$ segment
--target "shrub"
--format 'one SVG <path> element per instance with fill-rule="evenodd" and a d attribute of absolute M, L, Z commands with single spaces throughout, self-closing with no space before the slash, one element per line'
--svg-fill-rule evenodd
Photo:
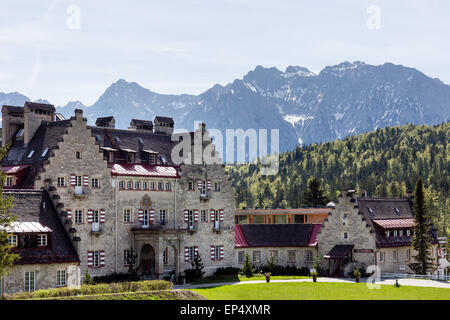
<path fill-rule="evenodd" d="M 254 268 L 252 263 L 250 259 L 250 257 L 248 253 L 246 253 L 244 263 L 242 270 L 243 274 L 247 276 L 248 277 L 252 277 L 255 271 L 255 268 Z"/>
<path fill-rule="evenodd" d="M 238 276 L 240 269 L 235 267 L 220 267 L 218 268 L 217 268 L 214 274 L 214 276 L 218 277 L 231 276 Z"/>
<path fill-rule="evenodd" d="M 113 283 L 131 281 L 139 281 L 139 276 L 137 273 L 133 272 L 129 272 L 127 273 L 114 273 L 107 275 L 101 276 L 97 276 L 93 278 L 93 282 L 97 284 L 100 283 Z"/>
<path fill-rule="evenodd" d="M 185 281 L 188 283 L 192 282 L 196 280 L 198 280 L 197 271 L 194 269 L 186 269 L 184 270 L 185 276 Z"/>

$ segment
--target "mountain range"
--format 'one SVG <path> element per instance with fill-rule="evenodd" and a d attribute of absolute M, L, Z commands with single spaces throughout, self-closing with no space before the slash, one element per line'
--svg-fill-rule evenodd
<path fill-rule="evenodd" d="M 346 62 L 326 67 L 317 74 L 303 67 L 292 66 L 287 67 L 284 72 L 274 67 L 268 68 L 258 66 L 243 77 L 223 86 L 218 84 L 198 95 L 183 94 L 179 95 L 160 94 L 147 89 L 134 82 L 129 82 L 121 79 L 110 85 L 93 105 L 85 106 L 81 101 L 72 101 L 56 110 L 67 117 L 73 114 L 74 109 L 82 108 L 90 124 L 95 123 L 95 118 L 112 115 L 116 118 L 116 128 L 128 128 L 131 118 L 152 120 L 155 115 L 174 117 L 176 129 L 192 129 L 195 121 L 202 121 L 210 128 L 220 129 L 225 134 L 225 129 L 280 129 L 280 151 L 290 150 L 299 144 L 309 144 L 330 141 L 388 126 L 400 125 L 408 123 L 432 125 L 450 121 L 450 86 L 437 79 L 430 78 L 416 69 L 388 63 L 376 66 L 357 61 L 352 63 Z M 22 105 L 30 99 L 19 93 L 15 92 L 7 94 L 0 93 L 0 104 Z"/>

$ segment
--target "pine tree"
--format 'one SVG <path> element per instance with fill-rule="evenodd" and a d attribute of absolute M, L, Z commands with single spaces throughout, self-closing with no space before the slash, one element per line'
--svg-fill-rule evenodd
<path fill-rule="evenodd" d="M 416 184 L 414 195 L 414 202 L 413 206 L 414 218 L 413 233 L 412 242 L 413 248 L 417 251 L 417 255 L 414 258 L 416 262 L 411 264 L 413 270 L 422 274 L 426 274 L 428 270 L 432 267 L 432 260 L 430 252 L 431 244 L 431 238 L 430 231 L 431 227 L 425 203 L 425 199 L 423 183 L 420 177 Z"/>
<path fill-rule="evenodd" d="M 328 196 L 327 196 L 325 191 L 322 187 L 320 182 L 317 178 L 313 177 L 308 181 L 308 188 L 304 193 L 303 200 L 304 204 L 313 207 L 323 206 L 326 205 L 329 200 Z"/>
<path fill-rule="evenodd" d="M 13 266 L 16 261 L 20 259 L 19 255 L 11 251 L 12 247 L 8 242 L 8 238 L 12 235 L 9 231 L 11 230 L 11 224 L 18 218 L 10 212 L 12 205 L 13 198 L 10 196 L 6 198 L 3 195 L 3 188 L 6 178 L 4 174 L 0 171 L 0 279 L 7 273 L 9 268 Z M 0 148 L 0 161 L 6 154 L 7 148 Z"/>
<path fill-rule="evenodd" d="M 191 264 L 192 269 L 195 270 L 195 275 L 196 279 L 201 279 L 205 273 L 203 270 L 204 268 L 204 264 L 203 266 L 202 260 L 199 253 L 195 256 L 195 257 L 192 263 Z"/>
<path fill-rule="evenodd" d="M 243 266 L 242 271 L 246 276 L 247 277 L 252 277 L 255 271 L 255 270 L 252 263 L 250 259 L 250 257 L 248 253 L 246 253 L 244 262 Z"/>

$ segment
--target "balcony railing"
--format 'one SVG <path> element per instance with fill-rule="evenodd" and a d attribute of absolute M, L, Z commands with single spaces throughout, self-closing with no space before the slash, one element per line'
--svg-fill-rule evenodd
<path fill-rule="evenodd" d="M 210 199 L 210 195 L 209 192 L 205 192 L 207 193 L 201 193 L 200 195 L 200 199 L 202 200 L 206 200 Z"/>
<path fill-rule="evenodd" d="M 158 220 L 153 222 L 146 225 L 139 223 L 136 227 L 135 225 L 134 229 L 144 230 L 146 229 L 153 230 L 159 230 L 163 229 L 168 230 L 189 230 L 188 224 L 185 221 L 170 219 L 168 220 Z M 194 230 L 196 229 L 196 225 L 194 222 Z"/>

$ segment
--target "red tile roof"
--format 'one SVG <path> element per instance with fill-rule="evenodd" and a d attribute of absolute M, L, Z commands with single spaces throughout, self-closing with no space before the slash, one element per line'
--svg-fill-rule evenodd
<path fill-rule="evenodd" d="M 318 233 L 320 230 L 322 226 L 322 224 L 314 224 L 313 227 L 309 241 L 308 246 L 316 246 L 318 242 L 317 237 Z"/>
<path fill-rule="evenodd" d="M 405 218 L 403 219 L 376 219 L 372 220 L 375 224 L 384 229 L 407 228 L 411 228 L 412 227 L 414 223 L 414 219 L 410 218 Z"/>
<path fill-rule="evenodd" d="M 177 178 L 179 177 L 178 173 L 177 168 L 172 166 L 152 165 L 123 164 L 113 164 L 111 170 L 111 174 L 117 176 L 139 176 L 156 177 Z"/>
<path fill-rule="evenodd" d="M 244 247 L 248 247 L 248 244 L 245 238 L 245 236 L 243 232 L 242 233 L 241 225 L 236 225 L 235 228 L 235 247 L 237 248 Z"/>
<path fill-rule="evenodd" d="M 4 174 L 16 174 L 21 171 L 29 167 L 29 165 L 19 165 L 15 166 L 4 166 L 0 168 L 1 172 L 2 170 Z"/>

